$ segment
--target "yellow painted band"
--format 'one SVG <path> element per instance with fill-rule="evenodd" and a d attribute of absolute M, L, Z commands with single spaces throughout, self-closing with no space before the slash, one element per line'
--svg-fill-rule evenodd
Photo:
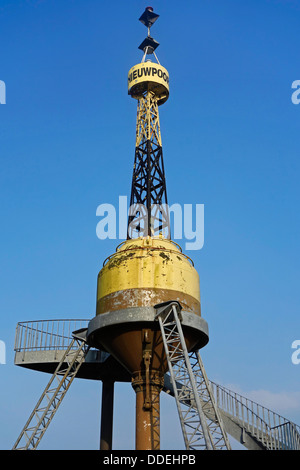
<path fill-rule="evenodd" d="M 134 66 L 129 70 L 128 77 L 128 93 L 135 97 L 135 95 L 140 93 L 146 90 L 151 90 L 157 95 L 165 95 L 167 98 L 169 94 L 169 76 L 168 72 L 164 67 L 157 63 L 148 62 L 144 62 L 138 64 Z"/>
<path fill-rule="evenodd" d="M 113 255 L 109 259 L 98 275 L 98 285 L 97 300 L 102 298 L 111 293 L 128 289 L 146 288 L 175 290 L 191 296 L 200 301 L 200 296 L 199 277 L 197 272 L 185 255 L 169 240 L 161 240 L 148 237 L 145 239 L 129 240 Z"/>

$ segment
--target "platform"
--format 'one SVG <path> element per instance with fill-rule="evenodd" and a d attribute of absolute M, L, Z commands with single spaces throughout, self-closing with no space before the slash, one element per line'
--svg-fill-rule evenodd
<path fill-rule="evenodd" d="M 18 323 L 16 328 L 15 345 L 15 365 L 30 369 L 53 374 L 56 368 L 70 343 L 72 336 L 72 332 L 82 328 L 87 328 L 90 320 L 86 319 L 61 319 L 59 320 L 46 320 L 23 322 Z M 88 353 L 78 373 L 77 378 L 96 380 L 106 380 L 111 379 L 111 371 L 114 371 L 113 375 L 116 381 L 121 382 L 130 382 L 131 378 L 125 369 L 107 352 L 91 348 Z"/>

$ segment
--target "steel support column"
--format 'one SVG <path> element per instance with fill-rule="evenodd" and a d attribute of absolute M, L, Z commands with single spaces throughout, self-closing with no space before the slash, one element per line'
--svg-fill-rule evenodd
<path fill-rule="evenodd" d="M 112 450 L 113 425 L 113 416 L 114 394 L 114 382 L 111 380 L 104 380 L 102 387 L 102 394 L 101 417 L 101 423 L 100 446 L 100 450 Z"/>
<path fill-rule="evenodd" d="M 135 379 L 133 385 L 136 395 L 136 441 L 135 450 L 160 450 L 160 393 L 163 386 L 152 384 L 150 385 L 149 396 L 149 402 L 148 406 L 146 405 L 145 398 L 147 394 L 146 389 L 146 382 L 140 382 L 139 385 Z"/>

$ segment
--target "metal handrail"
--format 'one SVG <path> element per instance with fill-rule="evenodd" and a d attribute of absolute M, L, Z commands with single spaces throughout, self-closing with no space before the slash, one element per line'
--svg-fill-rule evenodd
<path fill-rule="evenodd" d="M 191 264 L 194 267 L 194 263 L 192 259 L 184 253 L 179 251 L 168 249 L 163 248 L 159 247 L 139 246 L 140 247 L 129 248 L 122 250 L 117 251 L 117 252 L 112 254 L 105 259 L 103 263 L 103 268 L 107 263 L 107 262 L 117 254 L 122 254 L 128 252 L 135 252 L 140 250 L 151 251 L 161 251 L 169 253 L 172 253 L 183 257 L 188 260 Z"/>
<path fill-rule="evenodd" d="M 241 395 L 213 382 L 210 382 L 213 389 L 214 394 L 218 407 L 222 410 L 238 420 L 241 426 L 266 447 L 273 450 L 280 449 L 300 449 L 300 427 L 273 411 Z"/>
<path fill-rule="evenodd" d="M 221 411 L 222 410 L 230 416 L 236 419 L 241 427 L 251 435 L 265 447 L 272 450 L 287 449 L 300 450 L 300 426 L 292 422 L 273 411 L 237 393 L 211 381 L 210 382 L 217 405 Z M 72 338 L 72 332 L 88 326 L 89 320 L 85 319 L 58 319 L 56 320 L 41 320 L 25 322 L 21 322 L 17 323 L 14 350 L 17 352 L 51 350 L 65 350 L 69 345 Z"/>
<path fill-rule="evenodd" d="M 24 351 L 59 350 L 63 350 L 67 348 L 72 338 L 72 332 L 82 328 L 87 327 L 89 320 L 83 319 L 61 319 L 57 320 L 40 320 L 25 322 L 19 322 L 17 325 L 16 330 L 14 350 L 17 352 Z"/>

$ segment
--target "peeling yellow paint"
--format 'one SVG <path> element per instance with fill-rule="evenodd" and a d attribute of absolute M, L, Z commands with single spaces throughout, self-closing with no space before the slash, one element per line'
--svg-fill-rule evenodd
<path fill-rule="evenodd" d="M 168 239 L 147 237 L 127 241 L 121 244 L 115 253 L 108 258 L 98 276 L 97 302 L 99 306 L 97 313 L 105 313 L 106 307 L 101 309 L 101 300 L 109 298 L 112 303 L 114 293 L 115 295 L 114 301 L 121 303 L 126 309 L 126 297 L 131 306 L 141 305 L 141 296 L 143 305 L 151 303 L 152 298 L 158 303 L 166 300 L 166 293 L 172 291 L 172 298 L 192 299 L 200 305 L 200 295 L 199 276 L 190 259 L 183 254 L 177 244 Z M 162 292 L 161 301 L 159 293 Z"/>

